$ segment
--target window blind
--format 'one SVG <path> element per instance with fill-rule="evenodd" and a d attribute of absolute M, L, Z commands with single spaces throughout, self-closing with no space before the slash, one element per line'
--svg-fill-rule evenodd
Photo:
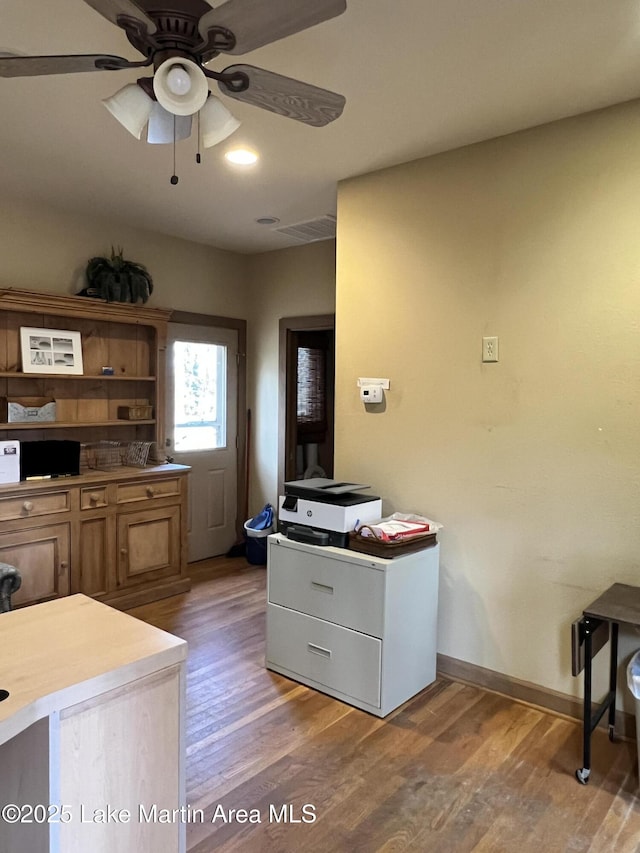
<path fill-rule="evenodd" d="M 298 428 L 304 431 L 315 432 L 326 429 L 326 350 L 321 348 L 309 346 L 299 346 L 297 350 L 297 418 Z"/>

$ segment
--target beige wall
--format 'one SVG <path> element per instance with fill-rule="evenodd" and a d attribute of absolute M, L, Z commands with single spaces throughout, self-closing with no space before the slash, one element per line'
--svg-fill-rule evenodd
<path fill-rule="evenodd" d="M 342 478 L 369 483 L 384 497 L 384 511 L 418 511 L 442 522 L 439 652 L 566 693 L 578 693 L 581 684 L 570 676 L 569 626 L 585 606 L 613 582 L 640 583 L 640 104 L 636 102 L 480 144 L 345 182 L 338 188 L 336 470 Z M 357 395 L 357 376 L 390 377 L 385 410 L 366 412 Z M 481 364 L 481 336 L 499 335 L 500 362 Z M 640 648 L 640 635 L 633 636 L 626 647 Z"/>
<path fill-rule="evenodd" d="M 252 410 L 252 443 L 249 510 L 251 516 L 267 502 L 277 505 L 278 428 L 283 428 L 278 422 L 279 358 L 279 319 L 286 317 L 309 316 L 332 313 L 335 309 L 335 241 L 322 241 L 303 246 L 251 256 L 248 260 L 251 309 L 248 333 L 249 342 L 248 363 L 249 367 L 248 390 L 249 406 Z"/>
<path fill-rule="evenodd" d="M 0 286 L 32 290 L 75 294 L 85 286 L 84 273 L 87 262 L 92 256 L 109 256 L 112 246 L 123 246 L 125 258 L 146 265 L 154 279 L 154 292 L 148 305 L 234 317 L 245 318 L 248 305 L 244 286 L 246 258 L 237 254 L 139 229 L 134 229 L 97 217 L 89 218 L 41 207 L 34 203 L 3 198 L 0 202 Z"/>

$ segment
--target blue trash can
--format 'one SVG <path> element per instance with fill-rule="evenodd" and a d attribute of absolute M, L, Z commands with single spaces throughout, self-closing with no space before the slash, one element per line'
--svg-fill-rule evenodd
<path fill-rule="evenodd" d="M 258 515 L 246 521 L 244 525 L 246 544 L 246 557 L 248 562 L 253 565 L 265 566 L 267 562 L 267 536 L 274 532 L 273 522 L 274 518 L 274 511 L 272 505 L 267 504 Z"/>
<path fill-rule="evenodd" d="M 250 519 L 244 525 L 246 541 L 246 557 L 248 562 L 253 565 L 264 566 L 267 564 L 267 539 L 268 535 L 274 532 L 272 526 L 266 529 L 260 530 L 255 529 L 248 526 L 252 520 Z"/>

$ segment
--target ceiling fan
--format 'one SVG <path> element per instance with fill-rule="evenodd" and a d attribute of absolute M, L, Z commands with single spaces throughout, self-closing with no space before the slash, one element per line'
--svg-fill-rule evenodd
<path fill-rule="evenodd" d="M 106 107 L 139 140 L 146 126 L 148 142 L 172 142 L 190 136 L 192 115 L 198 114 L 199 139 L 205 147 L 218 144 L 240 125 L 218 98 L 210 96 L 208 78 L 217 81 L 220 92 L 232 98 L 315 127 L 325 126 L 341 115 L 345 102 L 343 95 L 251 65 L 233 64 L 219 72 L 205 66 L 221 53 L 244 54 L 342 14 L 346 8 L 346 0 L 226 0 L 214 8 L 204 0 L 83 0 L 101 15 L 125 31 L 128 40 L 144 58 L 140 61 L 131 61 L 122 57 L 102 54 L 55 56 L 0 56 L 0 77 L 21 77 L 154 67 L 153 76 L 140 78 L 104 101 Z"/>

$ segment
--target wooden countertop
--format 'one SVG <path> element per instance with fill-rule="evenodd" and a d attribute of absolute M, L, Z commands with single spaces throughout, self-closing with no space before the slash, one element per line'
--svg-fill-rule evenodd
<path fill-rule="evenodd" d="M 9 691 L 10 697 L 0 703 L 0 745 L 36 721 L 56 711 L 185 660 L 187 655 L 187 642 L 181 639 L 83 595 L 77 594 L 0 615 L 0 688 Z"/>
<path fill-rule="evenodd" d="M 41 490 L 58 490 L 78 485 L 83 486 L 142 478 L 166 476 L 183 476 L 190 473 L 191 467 L 174 463 L 164 463 L 162 464 L 138 468 L 121 466 L 110 471 L 105 471 L 90 469 L 83 469 L 79 475 L 49 479 L 21 481 L 16 483 L 10 483 L 0 484 L 0 496 L 14 492 Z"/>

